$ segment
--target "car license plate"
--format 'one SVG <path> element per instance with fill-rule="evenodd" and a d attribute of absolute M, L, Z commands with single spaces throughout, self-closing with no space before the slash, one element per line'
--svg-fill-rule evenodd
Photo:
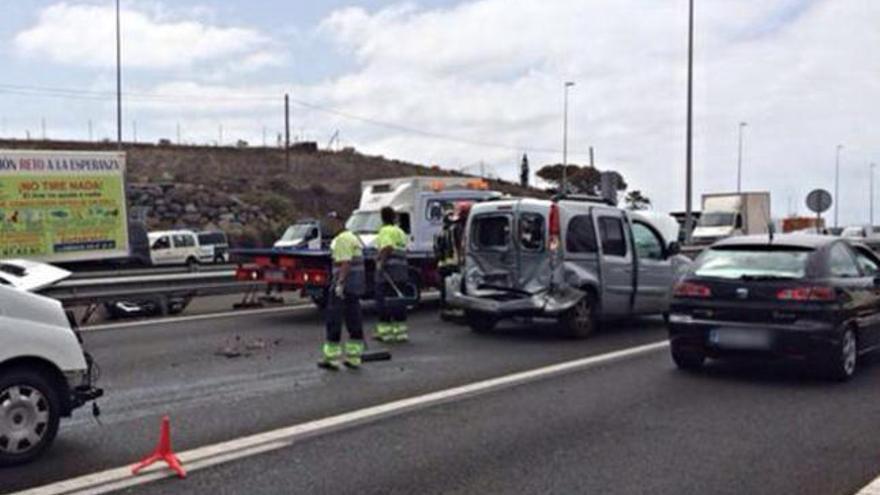
<path fill-rule="evenodd" d="M 768 350 L 771 346 L 771 339 L 769 333 L 763 330 L 728 328 L 717 328 L 710 330 L 708 337 L 709 344 L 714 347 L 735 350 Z"/>
<path fill-rule="evenodd" d="M 285 280 L 285 272 L 282 270 L 274 269 L 270 269 L 265 272 L 265 277 L 266 281 L 273 282 L 280 282 Z"/>

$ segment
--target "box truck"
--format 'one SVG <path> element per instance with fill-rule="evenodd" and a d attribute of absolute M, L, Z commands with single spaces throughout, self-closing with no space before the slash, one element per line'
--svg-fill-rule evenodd
<path fill-rule="evenodd" d="M 770 206 L 770 192 L 745 192 L 743 193 L 731 193 L 703 194 L 702 199 L 702 209 L 700 219 L 691 236 L 693 243 L 705 245 L 730 236 L 760 234 L 768 233 L 771 219 Z"/>

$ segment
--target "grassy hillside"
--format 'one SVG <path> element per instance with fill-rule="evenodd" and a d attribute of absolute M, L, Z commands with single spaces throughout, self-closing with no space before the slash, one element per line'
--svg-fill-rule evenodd
<path fill-rule="evenodd" d="M 150 229 L 181 227 L 198 229 L 220 228 L 231 234 L 239 243 L 247 245 L 268 245 L 294 220 L 311 217 L 324 217 L 329 211 L 337 211 L 345 218 L 357 205 L 360 194 L 360 183 L 364 180 L 417 175 L 458 175 L 442 170 L 377 156 L 367 156 L 352 150 L 337 152 L 290 151 L 290 170 L 286 169 L 284 151 L 276 148 L 241 148 L 227 147 L 126 144 L 129 210 L 143 212 Z M 0 140 L 0 148 L 114 151 L 117 147 L 112 143 Z M 490 187 L 515 195 L 540 195 L 541 191 L 525 190 L 512 184 L 492 181 Z"/>

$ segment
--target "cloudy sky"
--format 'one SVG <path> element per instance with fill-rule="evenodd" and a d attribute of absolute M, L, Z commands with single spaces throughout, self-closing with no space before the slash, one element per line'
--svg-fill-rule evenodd
<path fill-rule="evenodd" d="M 487 170 L 507 178 L 515 178 L 520 155 L 528 153 L 533 166 L 561 161 L 563 81 L 577 82 L 570 94 L 570 162 L 583 163 L 594 145 L 598 167 L 618 169 L 635 189 L 643 190 L 661 211 L 684 208 L 684 188 L 687 0 L 364 0 L 123 0 L 124 135 L 131 140 L 136 126 L 138 141 L 175 140 L 178 123 L 185 142 L 216 142 L 241 140 L 274 143 L 283 126 L 283 93 L 291 93 L 294 135 L 326 144 L 338 129 L 341 143 L 371 153 L 476 172 L 482 162 Z M 737 124 L 746 121 L 743 189 L 772 191 L 774 216 L 803 210 L 803 196 L 814 187 L 833 189 L 835 147 L 842 143 L 840 223 L 862 223 L 868 221 L 869 163 L 880 160 L 880 1 L 864 0 L 697 0 L 695 127 L 695 195 L 736 189 Z M 115 65 L 113 0 L 4 0 L 0 37 L 0 137 L 42 136 L 43 120 L 49 138 L 88 139 L 91 120 L 95 139 L 115 136 Z"/>

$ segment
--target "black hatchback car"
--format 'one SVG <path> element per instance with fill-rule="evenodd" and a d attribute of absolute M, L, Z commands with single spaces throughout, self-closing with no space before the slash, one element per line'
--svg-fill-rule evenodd
<path fill-rule="evenodd" d="M 700 255 L 689 271 L 675 286 L 669 319 L 669 332 L 672 357 L 679 368 L 691 370 L 700 368 L 707 359 L 737 356 L 767 356 L 808 362 L 820 366 L 831 378 L 847 380 L 855 373 L 860 356 L 880 346 L 880 260 L 869 248 L 836 237 L 812 235 L 766 235 L 731 238 L 715 244 Z"/>

